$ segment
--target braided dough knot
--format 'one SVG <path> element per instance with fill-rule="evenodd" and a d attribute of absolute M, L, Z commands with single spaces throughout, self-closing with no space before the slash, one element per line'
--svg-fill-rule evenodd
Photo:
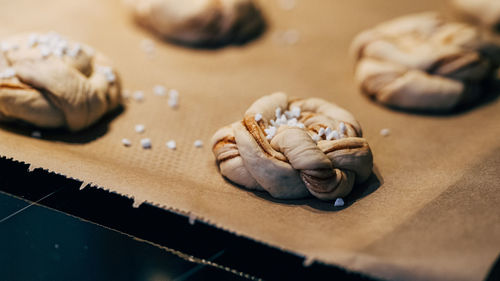
<path fill-rule="evenodd" d="M 188 1 L 168 0 L 127 0 L 128 3 L 137 22 L 163 37 L 175 41 L 186 44 L 195 45 L 213 45 L 229 43 L 238 43 L 243 42 L 258 34 L 264 27 L 264 20 L 259 9 L 253 0 L 192 0 Z"/>
<path fill-rule="evenodd" d="M 216 132 L 212 139 L 213 151 L 222 174 L 233 182 L 250 189 L 265 190 L 275 198 L 292 199 L 305 197 L 311 194 L 322 200 L 330 200 L 345 196 L 350 193 L 355 183 L 363 182 L 371 175 L 372 165 L 372 153 L 367 142 L 362 136 L 361 127 L 350 113 L 336 105 L 317 98 L 289 100 L 284 93 L 276 93 L 257 100 L 246 112 L 243 120 L 222 128 Z M 274 135 L 270 129 L 273 125 L 281 122 Z M 290 117 L 287 122 L 283 122 L 286 116 Z"/>
<path fill-rule="evenodd" d="M 120 85 L 117 73 L 112 70 L 109 60 L 88 46 L 66 40 L 56 33 L 15 36 L 2 41 L 2 52 L 0 52 L 0 121 L 7 121 L 20 120 L 40 127 L 53 128 L 64 127 L 72 131 L 76 131 L 86 128 L 98 120 L 106 113 L 118 107 L 121 102 Z"/>
<path fill-rule="evenodd" d="M 384 104 L 395 107 L 418 110 L 434 111 L 449 110 L 460 104 L 473 100 L 479 96 L 478 83 L 487 77 L 491 71 L 491 65 L 490 60 L 481 54 L 480 50 L 483 44 L 478 31 L 470 25 L 459 23 L 446 22 L 437 13 L 423 13 L 403 17 L 381 24 L 370 30 L 364 32 L 357 36 L 350 48 L 357 59 L 356 72 L 356 79 L 364 93 Z"/>

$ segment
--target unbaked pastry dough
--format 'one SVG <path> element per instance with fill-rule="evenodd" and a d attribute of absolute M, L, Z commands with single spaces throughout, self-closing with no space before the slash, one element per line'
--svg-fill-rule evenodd
<path fill-rule="evenodd" d="M 228 43 L 235 43 L 244 42 L 260 32 L 264 26 L 264 20 L 259 10 L 253 0 L 191 0 L 187 1 L 171 0 L 128 0 L 129 4 L 132 8 L 133 14 L 138 22 L 158 34 L 170 40 L 192 45 L 214 45 Z"/>
<path fill-rule="evenodd" d="M 350 113 L 334 104 L 318 98 L 298 99 L 290 99 L 282 92 L 263 97 L 252 104 L 245 114 L 243 120 L 222 128 L 216 132 L 212 138 L 212 148 L 222 175 L 233 182 L 249 189 L 268 191 L 274 198 L 289 199 L 301 198 L 312 195 L 323 200 L 331 200 L 345 196 L 350 193 L 355 183 L 365 182 L 372 172 L 372 153 L 367 142 L 362 136 L 361 127 Z"/>
<path fill-rule="evenodd" d="M 64 127 L 72 131 L 76 131 L 86 128 L 98 120 L 106 113 L 118 107 L 121 101 L 120 86 L 117 74 L 110 66 L 109 60 L 88 46 L 67 40 L 55 33 L 19 35 L 1 41 L 0 62 L 0 121 L 15 121 L 20 120 L 40 127 L 51 128 Z"/>
<path fill-rule="evenodd" d="M 488 26 L 495 26 L 500 25 L 500 0 L 452 0 L 452 4 L 462 13 L 472 18 L 476 21 Z"/>
<path fill-rule="evenodd" d="M 447 22 L 435 13 L 423 13 L 403 17 L 381 24 L 370 30 L 364 32 L 357 36 L 352 44 L 351 49 L 357 60 L 355 77 L 363 92 L 378 101 L 389 106 L 422 111 L 446 111 L 452 109 L 458 105 L 476 99 L 480 94 L 478 84 L 489 75 L 492 69 L 489 59 L 481 54 L 482 41 L 478 32 L 475 28 L 467 24 Z"/>

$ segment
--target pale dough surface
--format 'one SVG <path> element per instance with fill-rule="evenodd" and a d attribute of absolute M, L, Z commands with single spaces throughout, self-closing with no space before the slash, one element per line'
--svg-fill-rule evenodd
<path fill-rule="evenodd" d="M 2 40 L 2 50 L 0 54 L 0 121 L 23 121 L 44 128 L 65 128 L 71 131 L 79 131 L 93 124 L 108 112 L 118 107 L 121 102 L 120 85 L 118 75 L 110 66 L 110 61 L 105 57 L 88 46 L 75 42 L 70 41 L 55 33 L 40 34 L 35 33 L 15 36 Z"/>
<path fill-rule="evenodd" d="M 153 31 L 155 33 L 167 39 L 185 44 L 194 45 L 234 43 L 244 42 L 257 34 L 263 29 L 264 21 L 262 15 L 253 0 L 195 0 L 189 1 L 167 0 L 129 0 L 128 3 L 137 22 Z"/>
<path fill-rule="evenodd" d="M 496 0 L 452 0 L 452 5 L 456 8 L 462 13 L 472 18 L 477 21 L 489 26 L 492 26 L 500 24 L 500 1 Z"/>
<path fill-rule="evenodd" d="M 351 46 L 351 51 L 356 59 L 355 77 L 362 91 L 379 102 L 389 106 L 407 109 L 425 111 L 448 111 L 463 103 L 467 103 L 478 98 L 481 92 L 479 85 L 490 73 L 492 69 L 492 64 L 489 58 L 485 57 L 480 50 L 484 45 L 479 31 L 473 27 L 466 24 L 446 21 L 436 13 L 431 12 L 404 16 L 378 25 L 358 35 Z"/>
<path fill-rule="evenodd" d="M 212 148 L 222 175 L 235 183 L 250 189 L 268 191 L 274 198 L 287 199 L 294 199 L 313 196 L 322 200 L 331 200 L 348 195 L 353 188 L 354 184 L 366 181 L 372 171 L 373 157 L 367 141 L 363 138 L 360 125 L 350 113 L 334 104 L 318 98 L 290 99 L 282 92 L 263 97 L 254 102 L 246 112 L 243 121 L 236 122 L 217 131 L 212 138 Z M 299 109 L 292 122 L 279 126 L 275 135 L 270 139 L 265 130 L 274 123 L 273 118 L 285 114 L 290 116 L 295 109 Z M 328 136 L 328 130 L 332 130 L 334 138 Z M 301 128 L 295 125 L 301 123 Z"/>

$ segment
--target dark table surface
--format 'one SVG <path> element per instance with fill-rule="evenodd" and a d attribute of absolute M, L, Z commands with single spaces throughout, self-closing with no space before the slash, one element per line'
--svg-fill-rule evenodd
<path fill-rule="evenodd" d="M 0 157 L 0 280 L 202 280 L 238 280 L 255 279 L 280 280 L 375 280 L 368 277 L 316 262 L 304 267 L 304 258 L 215 228 L 200 222 L 190 223 L 188 218 L 147 204 L 134 208 L 132 200 L 101 189 L 87 187 L 80 190 L 81 182 L 38 169 L 28 172 L 28 165 Z"/>
<path fill-rule="evenodd" d="M 281 280 L 376 280 L 369 277 L 317 262 L 304 266 L 304 258 L 227 232 L 196 221 L 192 223 L 185 217 L 148 204 L 132 207 L 133 200 L 100 189 L 87 187 L 80 189 L 81 182 L 39 169 L 29 172 L 28 165 L 0 157 L 0 280 L 151 280 L 245 280 L 252 279 Z M 500 280 L 500 258 L 491 271 L 485 281 Z"/>

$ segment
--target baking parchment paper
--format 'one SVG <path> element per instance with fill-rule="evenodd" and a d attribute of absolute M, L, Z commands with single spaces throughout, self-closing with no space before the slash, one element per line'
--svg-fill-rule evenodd
<path fill-rule="evenodd" d="M 194 216 L 215 226 L 300 255 L 306 258 L 340 266 L 377 277 L 402 280 L 483 280 L 500 251 L 500 103 L 495 96 L 471 109 L 448 115 L 423 115 L 394 111 L 375 104 L 360 94 L 353 80 L 353 60 L 348 55 L 349 44 L 357 33 L 382 21 L 413 12 L 436 10 L 449 14 L 446 2 L 431 0 L 299 0 L 293 10 L 282 10 L 276 1 L 260 1 L 269 26 L 260 38 L 245 45 L 214 49 L 193 49 L 162 42 L 146 31 L 136 26 L 119 0 L 46 0 L 1 0 L 0 37 L 22 32 L 54 30 L 75 40 L 88 43 L 109 56 L 114 62 L 128 91 L 144 90 L 146 99 L 141 103 L 128 99 L 123 111 L 111 115 L 88 130 L 74 135 L 61 131 L 42 131 L 43 139 L 29 137 L 33 129 L 3 124 L 0 128 L 0 155 L 81 180 L 97 188 L 103 188 L 133 198 L 137 204 L 147 202 L 169 210 Z M 264 194 L 246 191 L 228 183 L 218 173 L 209 144 L 210 137 L 220 127 L 240 119 L 246 109 L 255 99 L 275 91 L 284 91 L 293 96 L 326 98 L 351 111 L 359 120 L 374 153 L 375 173 L 367 184 L 360 186 L 348 200 L 347 208 L 334 208 L 332 202 L 323 202 L 313 199 L 290 201 L 275 200 Z M 180 92 L 179 109 L 168 108 L 167 98 L 154 95 L 152 89 L 157 83 Z M 298 42 L 289 45 L 282 38 L 286 31 L 298 36 Z M 144 137 L 150 137 L 153 145 L 151 150 L 142 149 L 139 142 Z M 155 48 L 153 55 L 144 51 L 145 40 L 153 40 Z M 165 141 L 175 139 L 178 147 L 175 151 L 166 148 Z M 144 124 L 147 130 L 141 135 L 134 131 L 135 124 Z M 121 144 L 121 138 L 129 138 L 134 144 L 127 148 Z M 205 142 L 204 148 L 194 148 L 193 143 L 198 138 Z M 391 130 L 390 136 L 384 137 L 378 133 L 383 127 Z"/>

